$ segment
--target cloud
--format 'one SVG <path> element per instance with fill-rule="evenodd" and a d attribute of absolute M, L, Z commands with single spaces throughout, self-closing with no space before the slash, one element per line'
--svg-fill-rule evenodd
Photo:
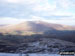
<path fill-rule="evenodd" d="M 2 18 L 0 18 L 0 24 L 16 24 L 26 21 L 43 21 L 51 23 L 59 24 L 70 25 L 75 25 L 75 19 L 70 18 L 69 20 L 67 16 L 65 20 L 65 18 L 59 19 L 61 20 L 57 19 L 58 20 L 54 19 L 50 19 L 46 20 L 45 18 L 37 16 L 31 16 L 31 19 L 24 19 L 12 18 L 8 17 Z M 67 20 L 66 21 L 66 19 L 67 19 Z"/>
<path fill-rule="evenodd" d="M 68 24 L 71 24 L 72 22 L 69 21 L 71 20 L 72 21 L 73 20 L 74 22 L 75 18 L 75 11 L 74 13 L 75 5 L 75 0 L 0 0 L 0 17 L 3 17 L 1 18 L 0 19 L 1 24 L 3 21 L 3 23 L 6 22 L 5 20 L 7 20 L 7 24 L 8 23 L 12 24 L 14 22 L 19 22 L 22 20 L 20 19 L 25 20 L 23 19 L 28 20 L 35 20 L 33 19 L 38 20 L 53 20 L 55 21 L 51 21 L 53 22 L 57 21 L 55 22 L 60 21 L 61 24 L 63 20 L 63 22 L 65 21 L 71 22 Z M 12 22 L 10 21 L 14 21 Z M 50 17 L 47 17 L 48 16 Z M 66 17 L 67 16 L 69 17 Z"/>
<path fill-rule="evenodd" d="M 7 3 L 18 4 L 30 4 L 39 3 L 40 1 L 44 1 L 42 0 L 0 0 L 0 2 Z"/>
<path fill-rule="evenodd" d="M 71 16 L 60 16 L 60 19 L 55 19 L 51 18 L 53 19 L 48 19 L 41 17 L 36 16 L 32 16 L 32 21 L 35 20 L 40 21 L 38 20 L 42 21 L 40 20 L 45 21 L 51 23 L 59 24 L 66 25 L 75 25 L 75 17 Z M 56 18 L 56 17 L 55 16 L 55 18 Z"/>
<path fill-rule="evenodd" d="M 74 0 L 50 0 L 50 3 L 49 0 L 0 0 L 0 2 L 4 2 L 4 5 L 3 6 L 6 6 L 7 5 L 7 7 L 3 8 L 5 9 L 8 8 L 12 10 L 10 12 L 12 12 L 13 11 L 14 12 L 15 11 L 16 12 L 16 9 L 18 10 L 21 10 L 21 11 L 17 11 L 21 13 L 23 11 L 25 12 L 20 15 L 24 15 L 24 14 L 27 15 L 25 13 L 28 12 L 29 14 L 32 13 L 32 14 L 35 14 L 38 13 L 38 15 L 41 13 L 41 15 L 59 15 L 60 16 L 60 15 L 72 15 L 72 13 L 69 11 L 68 10 L 65 10 L 65 8 L 70 8 L 75 5 L 74 3 Z M 52 3 L 51 1 L 53 1 Z M 24 10 L 21 9 L 24 9 Z M 29 12 L 32 11 L 32 12 Z M 18 7 L 20 7 L 18 8 Z M 15 8 L 17 8 L 15 9 Z M 7 11 L 5 10 L 5 11 Z M 2 5 L 2 4 L 1 4 Z M 10 5 L 11 5 L 11 6 Z M 23 7 L 23 8 L 22 8 Z M 13 9 L 14 8 L 14 9 Z M 28 9 L 27 9 L 28 8 Z M 8 9 L 7 9 L 8 10 Z M 15 10 L 14 10 L 15 9 Z M 27 10 L 26 9 L 27 9 Z M 66 11 L 66 12 L 65 12 Z M 39 12 L 39 13 L 38 13 Z"/>
<path fill-rule="evenodd" d="M 75 20 L 45 20 L 46 22 L 58 24 L 67 25 L 74 25 L 75 27 Z"/>
<path fill-rule="evenodd" d="M 44 20 L 45 18 L 37 16 L 31 16 L 32 18 L 32 20 Z"/>
<path fill-rule="evenodd" d="M 32 9 L 35 11 L 40 11 L 38 12 L 43 11 L 52 11 L 56 9 L 56 5 L 54 3 L 53 5 L 49 3 L 48 4 L 48 0 L 44 0 L 43 2 L 41 1 L 39 5 L 39 3 L 35 5 Z"/>
<path fill-rule="evenodd" d="M 68 8 L 70 5 L 70 1 L 68 0 L 56 0 L 56 3 L 63 8 Z"/>
<path fill-rule="evenodd" d="M 5 18 L 0 18 L 0 24 L 17 24 L 22 22 L 26 20 L 24 19 L 19 19 L 7 17 Z"/>
<path fill-rule="evenodd" d="M 45 18 L 37 16 L 32 16 L 32 21 L 37 21 L 35 20 L 40 21 L 44 21 L 50 23 L 60 24 L 65 25 L 75 25 L 75 18 L 71 17 L 73 16 L 68 17 L 70 16 L 62 17 L 59 18 L 61 19 L 50 19 L 46 20 Z M 66 19 L 65 20 L 65 18 L 66 18 Z"/>
<path fill-rule="evenodd" d="M 0 18 L 0 24 L 16 24 L 26 21 L 36 21 L 45 19 L 37 16 L 31 16 L 31 19 L 24 19 L 26 18 L 22 19 L 14 18 L 8 17 L 4 17 Z"/>
<path fill-rule="evenodd" d="M 55 1 L 57 4 L 58 5 L 62 8 L 67 9 L 73 6 L 75 6 L 75 0 L 57 0 Z"/>

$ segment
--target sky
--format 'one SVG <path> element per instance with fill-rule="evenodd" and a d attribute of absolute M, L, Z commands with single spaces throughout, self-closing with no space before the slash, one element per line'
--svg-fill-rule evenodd
<path fill-rule="evenodd" d="M 37 20 L 41 20 L 46 21 L 52 23 L 62 24 L 69 25 L 74 25 L 75 27 L 75 0 L 0 0 L 0 24 L 16 24 L 21 22 L 31 20 L 31 21 L 35 20 L 33 21 Z"/>

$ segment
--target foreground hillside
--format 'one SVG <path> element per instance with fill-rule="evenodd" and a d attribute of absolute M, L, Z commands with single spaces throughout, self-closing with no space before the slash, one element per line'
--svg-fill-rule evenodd
<path fill-rule="evenodd" d="M 68 51 L 70 49 L 70 51 L 73 50 L 75 51 L 75 43 L 72 42 L 61 40 L 60 39 L 52 38 L 48 36 L 44 36 L 44 35 L 31 35 L 31 36 L 21 36 L 21 35 L 2 35 L 2 34 L 0 34 L 0 52 L 5 52 L 5 53 L 21 53 L 22 52 L 22 53 L 57 53 L 64 50 L 67 50 Z M 69 49 L 67 50 L 67 49 Z M 71 49 L 70 48 L 71 48 Z"/>

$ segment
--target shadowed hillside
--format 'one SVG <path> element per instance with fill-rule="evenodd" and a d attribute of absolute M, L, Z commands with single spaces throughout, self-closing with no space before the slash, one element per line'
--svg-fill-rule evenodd
<path fill-rule="evenodd" d="M 75 35 L 75 34 L 73 35 L 69 34 L 71 35 L 63 35 L 66 33 L 59 35 L 58 36 L 57 32 L 55 36 L 53 32 L 52 34 L 46 35 L 47 34 L 42 35 L 44 34 L 40 35 L 42 34 L 37 34 L 28 36 L 18 35 L 6 35 L 0 34 L 0 52 L 13 53 L 22 53 L 20 52 L 25 53 L 58 53 L 60 51 L 64 50 L 68 48 L 75 48 L 75 37 L 74 39 Z M 62 33 L 61 30 L 60 32 Z M 73 49 L 74 50 L 75 52 L 75 49 Z"/>

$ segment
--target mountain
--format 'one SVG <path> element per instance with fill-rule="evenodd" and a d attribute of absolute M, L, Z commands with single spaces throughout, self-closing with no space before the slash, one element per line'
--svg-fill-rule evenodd
<path fill-rule="evenodd" d="M 49 30 L 49 31 L 52 30 L 75 30 L 75 27 L 63 25 L 57 24 L 48 23 L 43 21 L 25 21 L 25 22 L 18 24 L 14 25 L 10 25 L 2 27 L 0 27 L 0 32 L 10 33 L 8 32 L 14 33 L 12 32 L 16 33 L 14 32 L 19 33 L 26 33 L 24 32 L 28 33 L 26 32 L 30 33 L 28 32 L 35 33 L 42 33 Z"/>
<path fill-rule="evenodd" d="M 56 53 L 60 51 L 64 51 L 63 50 L 65 51 L 65 49 L 70 48 L 68 49 L 73 48 L 70 50 L 74 50 L 75 52 L 75 27 L 71 26 L 62 25 L 58 24 L 54 24 L 41 21 L 26 21 L 24 22 L 23 22 L 19 24 L 13 25 L 9 25 L 1 27 L 0 28 L 0 52 L 15 53 L 20 53 L 22 51 L 25 53 L 49 53 L 53 52 L 51 53 Z"/>

